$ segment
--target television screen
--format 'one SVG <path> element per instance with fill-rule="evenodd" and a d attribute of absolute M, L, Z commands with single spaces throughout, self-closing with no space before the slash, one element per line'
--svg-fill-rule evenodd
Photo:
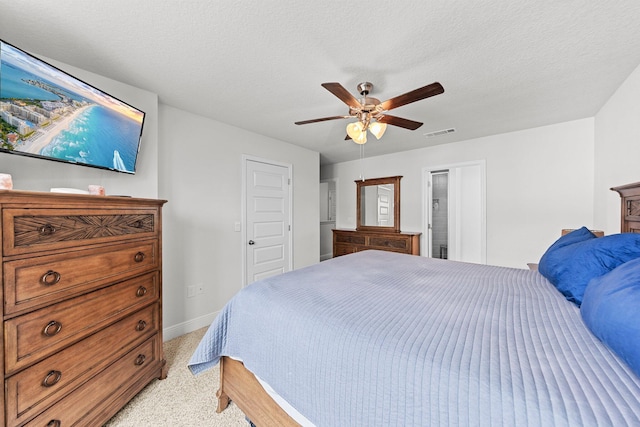
<path fill-rule="evenodd" d="M 129 105 L 0 39 L 0 152 L 24 155 L 135 174 L 137 160 L 145 113 Z"/>

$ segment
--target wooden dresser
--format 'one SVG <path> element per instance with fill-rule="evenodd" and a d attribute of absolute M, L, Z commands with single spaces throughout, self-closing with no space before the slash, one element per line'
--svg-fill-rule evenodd
<path fill-rule="evenodd" d="M 103 424 L 154 378 L 166 378 L 166 372 L 162 343 L 162 245 L 161 200 L 0 190 L 0 211 L 2 246 L 3 335 L 0 367 L 4 373 L 1 426 L 98 426 Z"/>
<path fill-rule="evenodd" d="M 340 229 L 333 229 L 333 255 L 334 257 L 369 249 L 373 249 L 404 253 L 414 255 L 420 255 L 420 233 L 387 232 L 381 231 L 363 231 Z"/>

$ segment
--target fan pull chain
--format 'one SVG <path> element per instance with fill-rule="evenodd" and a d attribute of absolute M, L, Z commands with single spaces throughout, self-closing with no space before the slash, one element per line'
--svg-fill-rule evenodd
<path fill-rule="evenodd" d="M 360 178 L 363 182 L 365 180 L 364 175 L 364 161 L 363 163 L 364 155 L 364 144 L 359 144 L 360 148 L 360 165 L 361 171 Z"/>

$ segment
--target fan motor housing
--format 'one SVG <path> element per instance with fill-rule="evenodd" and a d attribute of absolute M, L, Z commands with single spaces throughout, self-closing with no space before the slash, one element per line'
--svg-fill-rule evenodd
<path fill-rule="evenodd" d="M 372 91 L 374 85 L 370 82 L 362 82 L 357 85 L 357 90 L 361 95 L 365 96 Z"/>

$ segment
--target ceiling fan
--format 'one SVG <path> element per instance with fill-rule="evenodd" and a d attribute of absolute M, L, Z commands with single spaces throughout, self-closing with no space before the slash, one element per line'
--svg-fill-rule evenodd
<path fill-rule="evenodd" d="M 386 129 L 387 124 L 396 126 L 411 130 L 417 130 L 424 123 L 386 114 L 389 110 L 443 93 L 444 89 L 440 83 L 436 82 L 395 97 L 382 102 L 375 98 L 367 96 L 373 88 L 373 84 L 369 82 L 358 83 L 357 90 L 363 98 L 358 100 L 338 82 L 322 83 L 322 86 L 344 102 L 349 108 L 349 115 L 334 116 L 295 122 L 296 125 L 300 125 L 338 119 L 358 118 L 358 121 L 347 124 L 347 139 L 352 139 L 359 144 L 366 144 L 366 131 L 368 130 L 379 139 Z"/>

